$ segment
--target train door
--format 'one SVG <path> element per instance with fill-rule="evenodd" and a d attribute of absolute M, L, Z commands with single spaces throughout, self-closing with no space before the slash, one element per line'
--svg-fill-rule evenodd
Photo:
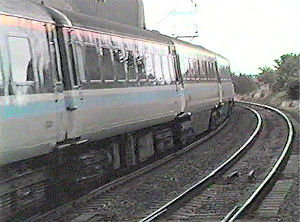
<path fill-rule="evenodd" d="M 184 112 L 186 108 L 186 100 L 184 90 L 185 92 L 183 80 L 181 73 L 180 64 L 179 56 L 176 52 L 175 49 L 173 53 L 173 58 L 175 62 L 174 61 L 175 65 L 176 81 L 176 90 L 179 94 L 180 99 L 181 103 L 181 112 Z"/>
<path fill-rule="evenodd" d="M 223 101 L 223 90 L 221 77 L 220 70 L 219 70 L 217 61 L 215 61 L 215 67 L 217 75 L 218 82 L 219 96 L 219 102 L 222 103 Z"/>
<path fill-rule="evenodd" d="M 52 70 L 53 87 L 54 87 L 56 110 L 56 140 L 57 142 L 62 141 L 65 139 L 66 135 L 66 129 L 64 120 L 65 120 L 64 114 L 65 110 L 64 93 L 63 94 L 64 89 L 62 73 L 61 68 L 61 61 L 60 57 L 58 44 L 57 39 L 57 35 L 56 30 L 54 25 L 48 25 L 47 28 L 48 38 L 49 44 L 50 58 Z"/>
<path fill-rule="evenodd" d="M 78 78 L 74 69 L 73 52 L 70 39 L 70 35 L 69 28 L 66 28 L 58 28 L 57 32 L 58 34 L 58 40 L 60 48 L 63 79 L 62 80 L 64 87 L 63 92 L 65 107 L 64 111 L 66 131 L 65 136 L 67 140 L 78 139 L 82 134 L 82 119 L 81 106 L 83 98 L 82 99 L 81 84 L 79 78 Z"/>

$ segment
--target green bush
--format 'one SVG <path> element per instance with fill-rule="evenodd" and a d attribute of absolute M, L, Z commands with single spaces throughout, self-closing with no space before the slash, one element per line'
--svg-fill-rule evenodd
<path fill-rule="evenodd" d="M 235 90 L 235 94 L 236 93 L 240 95 L 248 94 L 253 91 L 257 89 L 258 85 L 250 76 L 243 74 L 241 74 L 238 76 L 234 74 L 233 73 L 232 77 Z"/>

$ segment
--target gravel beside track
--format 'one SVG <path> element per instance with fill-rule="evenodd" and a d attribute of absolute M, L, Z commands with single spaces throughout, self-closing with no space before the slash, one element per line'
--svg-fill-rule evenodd
<path fill-rule="evenodd" d="M 299 166 L 300 161 L 299 154 L 300 147 L 299 130 L 300 128 L 299 113 L 291 113 L 283 111 L 288 115 L 293 123 L 294 127 L 295 133 L 294 139 L 290 155 L 290 160 L 295 157 L 296 163 L 292 165 L 288 162 L 286 167 L 278 179 L 280 181 L 286 181 L 288 180 L 293 182 L 283 201 L 278 203 L 279 205 L 278 214 L 274 216 L 273 214 L 272 216 L 265 214 L 261 214 L 256 212 L 254 216 L 255 220 L 260 221 L 273 222 L 277 221 L 296 222 L 300 221 L 300 214 L 299 183 L 300 182 L 299 177 L 300 169 L 299 171 L 300 164 Z M 271 194 L 272 196 L 272 191 Z"/>
<path fill-rule="evenodd" d="M 226 127 L 214 137 L 193 149 L 189 152 L 146 174 L 125 184 L 115 188 L 105 194 L 77 207 L 72 208 L 66 215 L 52 215 L 43 221 L 137 221 L 151 212 L 160 205 L 175 197 L 185 189 L 204 177 L 237 150 L 248 138 L 252 133 L 256 125 L 256 120 L 254 116 L 250 111 L 237 107 L 234 111 L 233 115 Z M 245 125 L 239 124 L 244 123 Z"/>

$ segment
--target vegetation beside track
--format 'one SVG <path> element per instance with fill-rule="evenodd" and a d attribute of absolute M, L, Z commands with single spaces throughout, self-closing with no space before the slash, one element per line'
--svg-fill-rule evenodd
<path fill-rule="evenodd" d="M 299 100 L 299 89 L 300 84 L 299 80 L 300 72 L 300 54 L 291 53 L 282 55 L 279 59 L 274 60 L 274 67 L 265 66 L 259 68 L 260 72 L 257 76 L 253 76 L 242 74 L 237 75 L 233 73 L 233 81 L 235 86 L 235 90 L 238 99 L 271 105 L 288 111 L 294 113 L 298 113 L 300 105 Z"/>

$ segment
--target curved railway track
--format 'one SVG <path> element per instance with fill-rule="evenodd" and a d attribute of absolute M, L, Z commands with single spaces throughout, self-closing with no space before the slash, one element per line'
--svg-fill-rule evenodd
<path fill-rule="evenodd" d="M 262 194 L 270 189 L 274 183 L 274 179 L 282 169 L 288 158 L 288 153 L 290 149 L 292 142 L 294 134 L 293 124 L 292 123 L 288 116 L 279 110 L 270 106 L 266 105 L 263 105 L 255 103 L 243 102 L 246 104 L 257 106 L 261 106 L 262 107 L 273 111 L 277 113 L 284 118 L 288 127 L 288 134 L 286 143 L 281 154 L 279 158 L 276 162 L 267 176 L 263 181 L 253 193 L 241 206 L 237 206 L 225 217 L 223 221 L 226 222 L 232 222 L 241 217 L 245 215 L 250 209 L 255 207 L 254 205 L 258 202 L 259 202 L 260 197 Z"/>
<path fill-rule="evenodd" d="M 247 108 L 255 113 L 258 119 L 257 128 L 249 139 L 241 148 L 238 152 L 237 152 L 224 163 L 204 179 L 188 189 L 151 214 L 139 221 L 142 222 L 159 221 L 161 218 L 164 221 L 178 221 L 186 219 L 194 219 L 203 220 L 203 217 L 210 216 L 209 214 L 201 214 L 196 210 L 204 201 L 196 195 L 201 195 L 207 188 L 215 183 L 222 173 L 224 174 L 226 170 L 226 165 L 235 160 L 246 152 L 243 152 L 246 148 L 257 135 L 262 125 L 260 114 L 252 108 Z M 259 107 L 270 110 L 281 116 L 284 120 L 288 128 L 287 138 L 281 153 L 278 159 L 265 178 L 257 187 L 247 200 L 242 203 L 237 205 L 223 218 L 222 222 L 234 221 L 247 214 L 250 210 L 254 208 L 258 202 L 262 199 L 262 195 L 269 190 L 274 183 L 275 178 L 283 167 L 288 157 L 288 152 L 291 146 L 293 135 L 293 127 L 291 122 L 285 114 L 278 110 L 272 107 L 253 103 L 244 102 L 241 104 Z M 211 200 L 208 204 L 213 204 L 214 195 L 221 195 L 212 187 L 209 191 L 204 194 Z M 219 219 L 221 215 L 213 215 L 210 219 L 214 221 L 220 221 Z M 238 177 L 238 172 L 236 171 L 229 175 L 229 177 Z M 222 186 L 216 186 L 218 190 Z M 250 172 L 253 177 L 254 171 Z M 228 195 L 234 195 L 233 192 Z"/>

